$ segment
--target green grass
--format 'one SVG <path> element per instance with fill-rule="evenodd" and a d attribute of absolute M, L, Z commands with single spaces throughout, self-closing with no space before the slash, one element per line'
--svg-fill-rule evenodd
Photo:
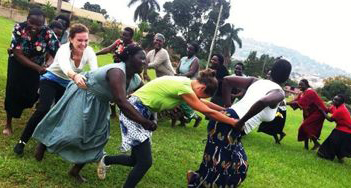
<path fill-rule="evenodd" d="M 349 159 L 343 164 L 319 159 L 314 151 L 307 151 L 303 149 L 303 143 L 297 141 L 297 132 L 302 116 L 301 111 L 293 111 L 288 107 L 288 115 L 285 130 L 287 134 L 281 145 L 274 144 L 273 137 L 254 131 L 242 140 L 248 156 L 249 169 L 247 178 L 241 186 L 243 187 L 350 187 L 351 169 L 351 160 Z M 111 167 L 104 182 L 97 179 L 96 172 L 96 163 L 88 164 L 81 173 L 88 178 L 88 183 L 80 185 L 69 179 L 66 173 L 71 165 L 56 155 L 47 153 L 42 162 L 36 162 L 33 156 L 36 142 L 32 139 L 26 146 L 23 158 L 15 156 L 13 149 L 32 111 L 27 109 L 22 118 L 13 122 L 15 134 L 11 137 L 0 136 L 0 187 L 74 187 L 78 186 L 85 187 L 121 187 L 131 168 L 116 165 Z M 196 170 L 200 163 L 205 145 L 203 141 L 206 137 L 206 120 L 197 129 L 190 126 L 171 128 L 170 122 L 165 120 L 159 123 L 159 127 L 152 137 L 153 165 L 146 175 L 138 185 L 143 188 L 166 187 L 174 188 L 186 187 L 185 173 L 189 169 Z M 7 56 L 6 50 L 9 44 L 13 22 L 0 17 L 2 32 L 0 36 L 0 92 L 0 123 L 5 124 L 5 113 L 3 109 L 4 90 L 6 77 Z M 107 154 L 118 154 L 121 137 L 117 119 L 113 119 L 111 127 L 111 137 L 106 147 Z M 324 141 L 334 127 L 332 123 L 325 123 L 320 141 Z M 111 56 L 107 55 L 99 57 L 99 65 L 111 63 Z M 155 76 L 153 71 L 150 76 Z"/>

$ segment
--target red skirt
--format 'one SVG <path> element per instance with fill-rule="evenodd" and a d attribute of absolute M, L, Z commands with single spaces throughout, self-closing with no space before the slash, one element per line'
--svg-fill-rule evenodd
<path fill-rule="evenodd" d="M 303 141 L 307 139 L 314 138 L 318 139 L 320 136 L 323 125 L 324 120 L 325 118 L 322 113 L 317 110 L 308 115 L 304 120 L 301 125 L 299 129 L 298 136 L 298 141 Z"/>

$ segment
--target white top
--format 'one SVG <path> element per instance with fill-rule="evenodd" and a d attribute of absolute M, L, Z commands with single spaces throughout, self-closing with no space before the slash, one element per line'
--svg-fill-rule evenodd
<path fill-rule="evenodd" d="M 148 65 L 149 68 L 154 68 L 156 72 L 156 76 L 159 77 L 167 75 L 169 76 L 173 76 L 175 73 L 174 68 L 173 70 L 172 64 L 170 60 L 168 52 L 163 48 L 161 48 L 155 55 L 155 49 L 148 52 L 147 56 L 146 57 L 146 61 Z"/>
<path fill-rule="evenodd" d="M 54 61 L 47 70 L 51 72 L 57 76 L 63 79 L 67 80 L 71 79 L 68 76 L 68 71 L 71 70 L 77 73 L 79 73 L 83 71 L 83 67 L 87 64 L 89 64 L 91 70 L 94 70 L 98 68 L 97 59 L 97 58 L 93 49 L 89 46 L 84 50 L 83 55 L 81 59 L 81 61 L 78 67 L 75 66 L 74 62 L 71 58 L 71 54 L 70 43 L 68 43 L 61 45 L 61 46 L 58 50 L 55 56 Z"/>
<path fill-rule="evenodd" d="M 271 91 L 277 89 L 283 91 L 281 87 L 277 84 L 269 80 L 258 80 L 248 87 L 246 93 L 242 99 L 236 103 L 231 106 L 235 111 L 238 115 L 240 119 L 241 118 L 247 113 L 254 103 L 255 103 L 265 96 Z M 269 106 L 265 108 L 260 112 L 245 122 L 245 124 L 243 128 L 246 134 L 247 134 L 263 122 L 267 122 L 272 121 L 275 117 L 277 110 L 278 106 L 273 109 L 269 107 Z"/>

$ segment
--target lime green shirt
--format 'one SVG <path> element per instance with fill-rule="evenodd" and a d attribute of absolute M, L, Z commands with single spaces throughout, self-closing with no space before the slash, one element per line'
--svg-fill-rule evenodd
<path fill-rule="evenodd" d="M 191 81 L 189 78 L 180 76 L 163 76 L 149 82 L 145 85 L 132 94 L 137 96 L 145 106 L 149 107 L 153 112 L 159 112 L 163 110 L 172 109 L 179 105 L 183 100 L 181 96 L 183 94 L 193 93 L 191 85 Z"/>

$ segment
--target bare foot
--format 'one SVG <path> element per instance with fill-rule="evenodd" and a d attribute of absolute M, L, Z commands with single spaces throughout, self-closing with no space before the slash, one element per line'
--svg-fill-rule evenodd
<path fill-rule="evenodd" d="M 2 132 L 4 136 L 12 136 L 13 134 L 13 132 L 11 128 L 4 128 Z"/>
<path fill-rule="evenodd" d="M 44 144 L 40 143 L 39 143 L 36 148 L 35 157 L 37 161 L 41 161 L 43 159 L 45 151 L 46 151 L 46 146 Z"/>
<path fill-rule="evenodd" d="M 75 178 L 73 179 L 79 183 L 83 183 L 87 182 L 87 179 L 82 176 L 79 174 L 74 173 L 71 171 L 69 171 L 68 174 L 70 177 Z"/>

